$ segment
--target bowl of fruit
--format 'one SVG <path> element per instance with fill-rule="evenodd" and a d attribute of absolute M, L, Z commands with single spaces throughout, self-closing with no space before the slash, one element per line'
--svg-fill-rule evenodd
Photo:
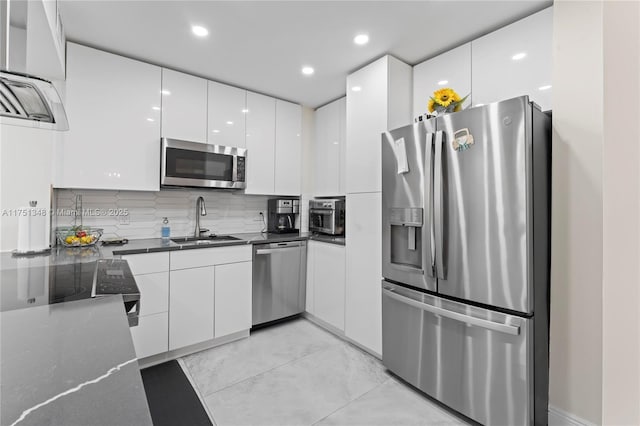
<path fill-rule="evenodd" d="M 103 229 L 84 226 L 76 226 L 70 227 L 58 228 L 56 232 L 58 241 L 62 245 L 66 247 L 86 247 L 95 245 L 99 240 L 103 233 Z"/>

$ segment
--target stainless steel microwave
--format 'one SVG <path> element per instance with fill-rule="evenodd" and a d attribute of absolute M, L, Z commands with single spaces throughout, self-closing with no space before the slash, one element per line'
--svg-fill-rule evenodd
<path fill-rule="evenodd" d="M 246 187 L 245 177 L 246 149 L 192 142 L 166 138 L 162 138 L 161 159 L 161 186 L 199 187 L 208 188 L 242 189 Z"/>
<path fill-rule="evenodd" d="M 313 232 L 332 235 L 345 235 L 345 201 L 342 197 L 337 199 L 309 200 L 309 230 Z"/>

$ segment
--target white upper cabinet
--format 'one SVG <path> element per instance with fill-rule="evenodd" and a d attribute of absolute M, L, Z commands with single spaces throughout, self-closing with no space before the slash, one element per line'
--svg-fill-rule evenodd
<path fill-rule="evenodd" d="M 347 142 L 346 151 L 347 155 L 346 176 L 347 193 L 368 192 L 381 191 L 381 134 L 387 130 L 409 124 L 413 121 L 411 115 L 412 67 L 392 57 L 387 55 L 357 71 L 347 77 L 346 126 Z"/>
<path fill-rule="evenodd" d="M 270 97 L 247 91 L 246 140 L 247 155 L 246 166 L 246 185 L 245 194 L 274 194 L 275 162 L 275 122 L 276 100 Z"/>
<path fill-rule="evenodd" d="M 489 34 L 472 42 L 472 71 L 473 105 L 485 104 L 528 94 L 531 100 L 540 105 L 543 110 L 551 109 L 552 63 L 553 7 L 546 9 Z"/>
<path fill-rule="evenodd" d="M 314 196 L 330 196 L 345 195 L 346 133 L 345 127 L 346 113 L 346 96 L 316 110 L 314 156 L 315 183 Z"/>
<path fill-rule="evenodd" d="M 159 191 L 160 142 L 161 68 L 73 43 L 68 43 L 67 53 L 66 108 L 70 131 L 63 133 L 61 143 L 57 146 L 54 183 L 56 187 L 98 189 Z"/>
<path fill-rule="evenodd" d="M 246 147 L 245 138 L 246 112 L 246 90 L 223 84 L 211 81 L 208 81 L 208 120 L 207 141 L 211 144 L 244 148 Z"/>
<path fill-rule="evenodd" d="M 275 184 L 274 193 L 280 195 L 301 195 L 301 140 L 302 110 L 300 105 L 280 100 L 276 100 L 275 149 Z"/>
<path fill-rule="evenodd" d="M 205 143 L 207 142 L 207 80 L 201 78 L 167 69 L 162 69 L 162 137 Z"/>
<path fill-rule="evenodd" d="M 467 43 L 414 66 L 413 71 L 413 118 L 417 117 L 428 112 L 428 101 L 435 91 L 442 88 L 452 88 L 462 97 L 469 95 L 472 91 L 471 83 L 471 43 Z M 464 109 L 472 103 L 472 95 L 463 104 Z"/>
<path fill-rule="evenodd" d="M 347 151 L 346 144 L 347 146 L 346 125 L 346 96 L 336 101 L 338 104 L 338 112 L 339 134 L 338 142 L 339 148 L 339 156 L 338 160 L 339 164 L 339 176 L 338 195 L 346 195 L 347 187 L 346 183 L 347 179 L 346 167 L 347 161 Z"/>
<path fill-rule="evenodd" d="M 29 0 L 27 4 L 26 59 L 26 67 L 28 73 L 52 80 L 65 80 L 65 43 L 66 39 L 59 9 L 59 2 L 50 0 Z"/>

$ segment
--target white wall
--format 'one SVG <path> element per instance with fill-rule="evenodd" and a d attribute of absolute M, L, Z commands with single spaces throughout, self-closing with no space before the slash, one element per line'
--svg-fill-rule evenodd
<path fill-rule="evenodd" d="M 554 4 L 554 106 L 552 242 L 550 405 L 580 422 L 609 425 L 640 425 L 640 215 L 640 6 L 639 2 L 557 0 Z M 550 418 L 550 424 L 554 424 L 558 417 Z"/>
<path fill-rule="evenodd" d="M 551 329 L 550 334 L 550 405 L 597 424 L 602 419 L 602 294 L 603 190 L 602 186 L 603 114 L 602 1 L 583 1 L 557 0 L 554 4 L 553 101 L 552 195 Z"/>
<path fill-rule="evenodd" d="M 640 2 L 605 1 L 603 10 L 604 54 L 604 93 L 603 208 L 604 233 L 603 284 L 603 378 L 602 423 L 606 425 L 640 425 L 640 273 L 638 266 L 640 259 L 640 80 Z"/>

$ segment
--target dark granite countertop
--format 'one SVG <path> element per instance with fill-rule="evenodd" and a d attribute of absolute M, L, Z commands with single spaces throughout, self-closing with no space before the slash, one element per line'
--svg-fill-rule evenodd
<path fill-rule="evenodd" d="M 0 312 L 0 371 L 3 391 L 0 397 L 0 424 L 5 425 L 142 425 L 152 425 L 150 414 L 126 317 L 123 311 L 122 296 L 113 296 Z"/>
<path fill-rule="evenodd" d="M 39 302 L 28 308 L 0 312 L 1 340 L 0 348 L 2 385 L 0 424 L 39 425 L 110 425 L 123 424 L 148 425 L 152 424 L 126 317 L 123 311 L 122 296 L 117 296 L 38 306 Z M 46 294 L 46 284 L 40 289 L 20 288 L 20 273 L 54 265 L 83 263 L 130 254 L 302 240 L 309 239 L 309 234 L 240 233 L 231 235 L 240 239 L 235 241 L 222 241 L 205 245 L 183 245 L 161 239 L 130 240 L 127 245 L 78 248 L 55 247 L 48 254 L 16 258 L 10 253 L 0 253 L 0 269 L 16 276 L 13 283 L 4 283 L 11 291 L 31 293 L 42 290 Z"/>
<path fill-rule="evenodd" d="M 346 240 L 345 236 L 338 236 L 319 234 L 309 234 L 309 240 L 318 241 L 333 244 L 345 246 L 346 244 Z"/>
<path fill-rule="evenodd" d="M 230 246 L 288 241 L 307 240 L 309 236 L 309 233 L 290 233 L 286 234 L 268 233 L 238 233 L 234 234 L 227 234 L 233 237 L 239 238 L 239 240 L 223 241 L 218 241 L 207 244 L 198 245 L 190 244 L 181 244 L 171 241 L 167 241 L 159 238 L 153 239 L 130 240 L 128 244 L 117 246 L 102 246 L 101 248 L 106 255 L 108 251 L 112 256 L 116 256 L 133 254 L 195 249 Z"/>
<path fill-rule="evenodd" d="M 9 252 L 0 253 L 0 269 L 11 269 L 26 268 L 34 266 L 42 266 L 90 262 L 101 259 L 117 257 L 122 255 L 206 248 L 289 241 L 306 240 L 310 238 L 311 233 L 290 233 L 286 234 L 266 233 L 238 233 L 230 235 L 240 239 L 235 241 L 221 241 L 205 245 L 197 245 L 179 244 L 159 238 L 130 240 L 126 245 L 98 245 L 91 247 L 78 248 L 57 246 L 52 249 L 50 253 L 41 255 L 18 257 L 14 256 Z"/>

